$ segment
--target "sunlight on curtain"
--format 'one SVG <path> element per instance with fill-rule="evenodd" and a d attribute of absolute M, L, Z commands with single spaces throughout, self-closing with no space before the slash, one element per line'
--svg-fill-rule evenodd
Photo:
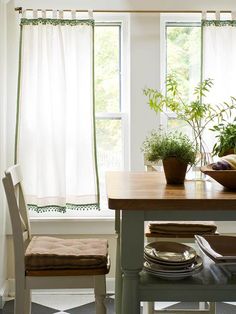
<path fill-rule="evenodd" d="M 209 100 L 218 102 L 229 101 L 230 96 L 236 96 L 235 84 L 236 62 L 236 20 L 207 20 L 203 22 L 203 72 L 204 78 L 211 77 L 214 81 L 214 85 Z"/>
<path fill-rule="evenodd" d="M 68 208 L 78 209 L 99 208 L 99 198 L 95 142 L 94 119 L 93 56 L 93 42 L 94 24 L 93 20 L 39 18 L 27 19 L 23 18 L 21 22 L 22 39 L 21 44 L 19 90 L 18 108 L 19 112 L 17 142 L 17 162 L 21 163 L 27 200 L 31 207 L 37 211 L 52 210 L 64 211 Z"/>
<path fill-rule="evenodd" d="M 222 16 L 222 19 L 202 20 L 202 41 L 203 46 L 202 53 L 203 67 L 202 65 L 203 79 L 209 78 L 213 79 L 213 87 L 207 97 L 207 101 L 216 105 L 224 102 L 231 103 L 230 96 L 236 97 L 236 91 L 235 87 L 236 77 L 235 75 L 236 71 L 236 20 L 231 18 Z M 213 132 L 209 131 L 207 135 L 208 141 L 212 146 L 215 141 Z M 235 114 L 231 117 L 234 118 Z"/>

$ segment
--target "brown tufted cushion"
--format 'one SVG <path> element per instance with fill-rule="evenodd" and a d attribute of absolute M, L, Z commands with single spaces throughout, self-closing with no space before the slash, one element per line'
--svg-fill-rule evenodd
<path fill-rule="evenodd" d="M 39 236 L 41 237 L 34 236 L 27 248 L 25 256 L 26 271 L 31 270 L 56 269 L 78 269 L 99 268 L 106 267 L 107 263 L 108 249 L 108 241 L 104 239 L 62 239 L 53 237 Z"/>

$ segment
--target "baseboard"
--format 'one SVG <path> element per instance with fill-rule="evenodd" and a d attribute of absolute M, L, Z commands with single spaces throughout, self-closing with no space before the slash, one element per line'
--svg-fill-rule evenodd
<path fill-rule="evenodd" d="M 9 294 L 9 287 L 8 282 L 9 281 L 5 280 L 3 285 L 0 289 L 0 309 L 3 309 L 3 307 Z"/>
<path fill-rule="evenodd" d="M 51 294 L 49 295 L 59 294 L 63 295 L 68 294 L 93 294 L 93 290 L 91 289 L 34 289 L 31 294 L 44 295 Z M 6 295 L 10 297 L 14 297 L 15 293 L 15 279 L 8 279 L 7 284 L 7 293 Z M 115 278 L 106 278 L 107 294 L 114 294 L 115 288 Z"/>

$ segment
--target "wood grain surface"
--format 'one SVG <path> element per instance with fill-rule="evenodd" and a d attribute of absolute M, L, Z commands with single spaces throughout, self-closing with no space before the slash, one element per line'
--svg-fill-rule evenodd
<path fill-rule="evenodd" d="M 206 209 L 211 210 L 220 210 L 224 209 L 231 210 L 236 210 L 236 192 L 226 189 L 216 182 L 210 179 L 204 181 L 186 180 L 183 185 L 167 185 L 163 173 L 153 172 L 128 172 L 123 171 L 119 172 L 107 172 L 106 177 L 106 186 L 108 201 L 108 205 L 110 209 L 135 210 L 142 210 L 175 209 L 202 210 Z"/>

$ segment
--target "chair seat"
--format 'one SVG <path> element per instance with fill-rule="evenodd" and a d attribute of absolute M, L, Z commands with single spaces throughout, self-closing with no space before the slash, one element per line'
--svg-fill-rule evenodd
<path fill-rule="evenodd" d="M 203 235 L 204 234 L 215 234 L 217 228 L 216 224 L 212 221 L 188 221 L 190 222 L 182 221 L 176 221 L 178 222 L 170 221 L 154 221 L 156 222 L 151 222 L 149 223 L 147 228 L 145 234 L 148 237 L 174 237 L 178 238 L 179 237 L 190 238 L 194 237 L 195 234 Z"/>
<path fill-rule="evenodd" d="M 26 276 L 40 277 L 69 276 L 90 276 L 105 275 L 109 273 L 110 267 L 110 261 L 108 256 L 108 261 L 106 267 L 92 268 L 87 268 L 89 269 L 84 268 L 80 269 L 69 269 L 63 268 L 59 269 L 33 270 L 26 270 Z"/>
<path fill-rule="evenodd" d="M 109 272 L 110 266 L 110 262 L 108 252 L 108 241 L 105 239 L 63 239 L 55 237 L 40 236 L 36 236 L 32 238 L 31 233 L 30 222 L 28 218 L 28 210 L 23 191 L 22 180 L 22 176 L 19 165 L 14 165 L 6 170 L 3 182 L 8 204 L 11 220 L 14 244 L 15 268 L 15 291 L 14 314 L 27 314 L 31 313 L 31 289 L 64 289 L 87 288 L 94 288 L 96 314 L 106 314 L 105 298 L 106 294 L 106 280 L 105 275 Z"/>
<path fill-rule="evenodd" d="M 65 270 L 73 272 L 72 270 L 81 270 L 82 275 L 84 269 L 84 274 L 90 270 L 99 269 L 104 273 L 105 269 L 107 269 L 108 259 L 108 241 L 104 239 L 63 239 L 54 237 L 40 236 L 34 236 L 30 242 L 26 250 L 25 257 L 25 261 L 26 273 L 28 274 L 33 271 L 60 270 Z"/>

